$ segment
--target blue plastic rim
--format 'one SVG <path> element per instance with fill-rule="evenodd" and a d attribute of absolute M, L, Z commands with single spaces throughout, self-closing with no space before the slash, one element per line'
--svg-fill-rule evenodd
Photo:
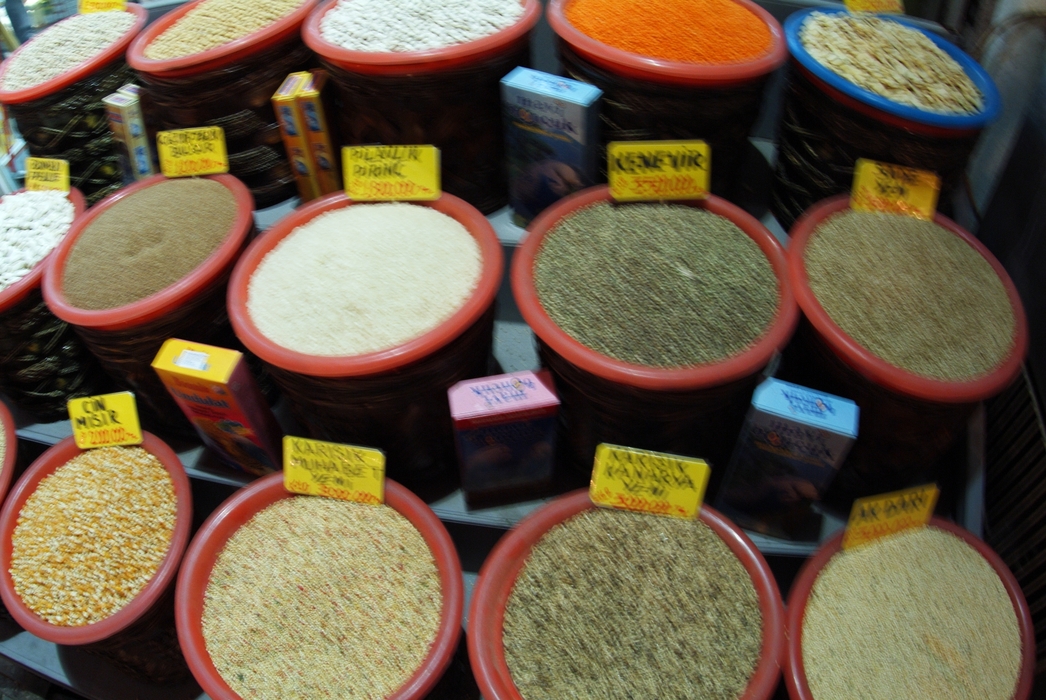
<path fill-rule="evenodd" d="M 786 19 L 784 26 L 787 44 L 791 56 L 818 79 L 847 96 L 888 114 L 917 123 L 946 129 L 967 130 L 981 129 L 997 118 L 1001 110 L 1001 99 L 993 80 L 975 60 L 948 40 L 896 15 L 875 15 L 882 19 L 897 22 L 918 31 L 926 36 L 956 61 L 983 95 L 984 105 L 981 112 L 969 115 L 948 115 L 926 111 L 894 102 L 861 87 L 841 77 L 817 61 L 805 50 L 799 37 L 799 32 L 809 15 L 815 12 L 834 14 L 847 12 L 846 8 L 808 8 L 793 13 Z"/>

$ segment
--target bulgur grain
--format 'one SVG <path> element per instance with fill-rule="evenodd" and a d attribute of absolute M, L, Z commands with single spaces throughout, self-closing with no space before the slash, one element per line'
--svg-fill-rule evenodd
<path fill-rule="evenodd" d="M 206 0 L 193 8 L 149 43 L 143 51 L 145 57 L 152 60 L 168 60 L 192 55 L 222 46 L 264 29 L 290 14 L 307 0 Z"/>

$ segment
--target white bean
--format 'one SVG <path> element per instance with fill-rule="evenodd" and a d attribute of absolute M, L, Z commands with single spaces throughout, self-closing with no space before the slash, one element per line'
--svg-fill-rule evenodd
<path fill-rule="evenodd" d="M 65 193 L 54 191 L 26 192 L 4 196 L 0 201 L 0 290 L 5 289 L 21 279 L 31 271 L 34 266 L 46 257 L 67 233 L 74 217 L 74 208 Z"/>

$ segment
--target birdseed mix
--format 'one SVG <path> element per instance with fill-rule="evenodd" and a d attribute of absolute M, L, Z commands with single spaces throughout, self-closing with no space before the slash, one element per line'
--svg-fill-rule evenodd
<path fill-rule="evenodd" d="M 92 310 L 116 308 L 139 301 L 180 281 L 203 263 L 229 235 L 237 214 L 237 202 L 231 191 L 219 182 L 207 179 L 183 178 L 162 181 L 123 198 L 101 214 L 80 234 L 67 258 L 61 288 L 68 302 L 76 308 Z"/>
<path fill-rule="evenodd" d="M 212 569 L 205 595 L 202 623 L 206 648 L 220 675 L 243 700 L 278 698 L 380 700 L 407 681 L 422 664 L 436 636 L 441 617 L 442 601 L 440 577 L 431 553 L 419 531 L 392 507 L 366 505 L 318 497 L 294 497 L 280 500 L 254 516 L 229 539 Z"/>
<path fill-rule="evenodd" d="M 247 308 L 251 318 L 262 333 L 272 341 L 297 352 L 327 356 L 351 356 L 388 349 L 407 342 L 437 327 L 463 305 L 477 286 L 482 267 L 478 243 L 458 221 L 431 208 L 402 203 L 354 205 L 328 212 L 297 228 L 265 256 L 249 280 Z"/>
<path fill-rule="evenodd" d="M 549 530 L 533 547 L 508 599 L 503 628 L 504 652 L 513 681 L 526 700 L 628 700 L 638 698 L 735 700 L 747 685 L 761 652 L 762 620 L 757 594 L 748 572 L 723 541 L 703 522 L 596 508 L 582 513 Z"/>
<path fill-rule="evenodd" d="M 12 91 L 28 89 L 66 73 L 99 54 L 116 42 L 130 30 L 136 21 L 135 16 L 129 12 L 117 11 L 74 15 L 57 23 L 39 34 L 23 46 L 21 50 L 5 62 L 1 89 Z"/>
<path fill-rule="evenodd" d="M 827 219 L 813 233 L 804 256 L 810 287 L 827 314 L 840 328 L 870 352 L 889 363 L 920 376 L 951 381 L 964 381 L 989 373 L 1008 356 L 1015 342 L 1016 318 L 1002 281 L 984 258 L 958 236 L 937 224 L 907 216 L 846 210 Z"/>
<path fill-rule="evenodd" d="M 141 447 L 107 447 L 85 451 L 42 480 L 23 506 L 12 535 L 11 574 L 16 592 L 29 609 L 53 625 L 73 627 L 90 624 L 110 617 L 131 602 L 155 575 L 170 547 L 176 520 L 177 503 L 171 476 L 156 457 Z"/>
<path fill-rule="evenodd" d="M 0 201 L 0 290 L 5 289 L 22 279 L 42 260 L 47 256 L 66 234 L 74 218 L 74 206 L 65 193 L 56 191 L 25 192 L 5 195 Z"/>
<path fill-rule="evenodd" d="M 800 41 L 813 59 L 841 77 L 863 88 L 897 103 L 927 111 L 945 114 L 974 114 L 983 110 L 983 96 L 959 64 L 923 33 L 893 21 L 863 14 L 813 12 L 800 29 Z"/>
<path fill-rule="evenodd" d="M 322 38 L 333 44 L 351 50 L 370 52 L 410 52 L 442 48 L 475 40 L 495 33 L 516 23 L 523 13 L 523 3 L 519 0 L 462 0 L 450 3 L 440 0 L 339 0 L 336 6 L 326 13 L 319 24 Z"/>
<path fill-rule="evenodd" d="M 291 13 L 307 0 L 206 0 L 193 8 L 149 43 L 143 51 L 145 57 L 152 60 L 166 60 L 184 57 L 219 47 L 264 29 Z"/>
<path fill-rule="evenodd" d="M 720 361 L 749 348 L 764 332 L 774 316 L 779 302 L 778 283 L 768 258 L 748 235 L 727 219 L 691 206 L 660 204 L 615 205 L 599 203 L 569 215 L 547 234 L 534 263 L 534 281 L 539 301 L 553 321 L 575 340 L 598 352 L 629 363 L 659 367 L 685 366 Z"/>
<path fill-rule="evenodd" d="M 1008 700 L 1013 697 L 1021 661 L 1021 642 L 1015 610 L 999 577 L 985 559 L 963 540 L 943 530 L 931 527 L 904 532 L 834 556 L 815 580 L 803 619 L 802 654 L 807 680 L 814 698 L 892 698 L 898 700 L 946 698 L 953 700 Z"/>

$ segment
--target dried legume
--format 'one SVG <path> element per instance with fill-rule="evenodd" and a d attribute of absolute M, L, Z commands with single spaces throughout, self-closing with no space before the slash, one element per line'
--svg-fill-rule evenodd
<path fill-rule="evenodd" d="M 693 365 L 721 360 L 745 350 L 761 336 L 772 319 L 778 304 L 778 286 L 770 263 L 756 243 L 731 221 L 691 206 L 657 204 L 616 206 L 601 202 L 570 215 L 549 232 L 536 257 L 533 279 L 540 303 L 558 326 L 579 342 L 600 353 L 629 363 L 662 367 Z"/>
<path fill-rule="evenodd" d="M 748 61 L 761 57 L 770 50 L 771 38 L 769 27 L 755 13 L 732 0 L 571 0 L 563 10 L 567 20 L 579 31 L 609 46 L 638 55 L 688 63 L 721 64 Z"/>
<path fill-rule="evenodd" d="M 412 675 L 427 655 L 439 625 L 442 605 L 440 578 L 433 558 L 422 536 L 405 517 L 390 507 L 365 505 L 317 497 L 293 497 L 276 502 L 254 516 L 229 539 L 213 567 L 206 590 L 202 622 L 206 648 L 220 675 L 241 698 L 329 698 L 376 700 L 386 697 Z"/>
<path fill-rule="evenodd" d="M 459 0 L 455 3 L 441 0 L 339 0 L 336 6 L 326 13 L 320 23 L 321 36 L 328 42 L 352 50 L 374 52 L 406 52 L 436 49 L 472 41 L 495 33 L 514 24 L 523 14 L 523 6 L 521 0 Z"/>
<path fill-rule="evenodd" d="M 862 346 L 885 361 L 913 373 L 942 380 L 963 381 L 989 373 L 1007 357 L 1014 344 L 1016 324 L 1014 313 L 1002 282 L 987 261 L 961 238 L 936 224 L 906 216 L 848 211 L 827 218 L 815 231 L 805 251 L 805 263 L 811 289 L 831 319 Z"/>
<path fill-rule="evenodd" d="M 74 206 L 65 193 L 54 191 L 27 192 L 5 195 L 0 201 L 0 290 L 5 289 L 23 278 L 42 260 L 47 256 L 66 234 L 74 218 Z"/>
<path fill-rule="evenodd" d="M 106 447 L 83 452 L 42 480 L 21 509 L 13 534 L 10 572 L 15 590 L 27 607 L 48 622 L 61 626 L 83 626 L 112 616 L 136 597 L 156 573 L 169 550 L 176 519 L 176 499 L 171 476 L 155 456 L 140 447 Z"/>
<path fill-rule="evenodd" d="M 143 53 L 146 58 L 154 60 L 166 60 L 184 57 L 219 47 L 264 29 L 291 13 L 303 4 L 306 0 L 206 0 L 189 11 L 146 46 Z"/>
<path fill-rule="evenodd" d="M 438 326 L 462 306 L 478 284 L 482 264 L 477 242 L 459 222 L 431 208 L 400 203 L 352 205 L 325 214 L 296 229 L 263 258 L 249 281 L 247 306 L 251 319 L 268 339 L 293 350 L 313 355 L 346 356 L 382 350 L 400 345 Z"/>
<path fill-rule="evenodd" d="M 2 84 L 3 89 L 9 91 L 23 90 L 38 85 L 68 72 L 101 53 L 127 33 L 135 23 L 135 16 L 128 12 L 112 11 L 72 16 L 54 25 L 35 37 L 5 63 Z"/>
<path fill-rule="evenodd" d="M 762 621 L 755 588 L 747 571 L 722 540 L 704 522 L 598 509 L 584 512 L 553 528 L 533 547 L 508 599 L 503 630 L 505 656 L 514 683 L 527 700 L 624 700 L 636 698 L 735 699 L 747 685 L 760 654 Z"/>
<path fill-rule="evenodd" d="M 126 196 L 102 213 L 80 234 L 67 257 L 62 284 L 63 294 L 73 307 L 92 310 L 116 308 L 141 300 L 178 282 L 203 263 L 230 234 L 237 212 L 237 202 L 231 191 L 218 181 L 194 178 L 166 180 Z"/>
<path fill-rule="evenodd" d="M 862 14 L 813 12 L 805 21 L 800 31 L 800 40 L 812 58 L 844 79 L 894 102 L 923 110 L 945 114 L 970 114 L 979 112 L 983 107 L 983 96 L 959 64 L 921 32 L 890 20 Z"/>
<path fill-rule="evenodd" d="M 807 679 L 814 698 L 892 698 L 900 700 L 947 698 L 954 700 L 1009 700 L 1013 695 L 1021 659 L 1021 645 L 1014 607 L 997 574 L 982 556 L 956 536 L 934 527 L 909 531 L 834 555 L 815 581 L 803 618 L 802 653 Z"/>

